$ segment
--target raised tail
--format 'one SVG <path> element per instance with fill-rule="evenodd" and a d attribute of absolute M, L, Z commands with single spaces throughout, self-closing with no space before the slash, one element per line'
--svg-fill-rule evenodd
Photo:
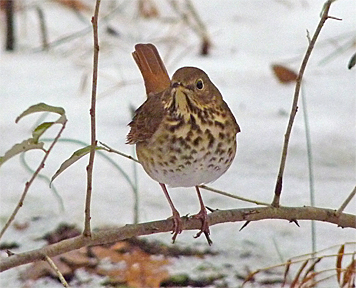
<path fill-rule="evenodd" d="M 170 79 L 165 66 L 156 48 L 153 44 L 135 44 L 135 50 L 132 54 L 134 59 L 140 70 L 143 77 L 146 89 L 147 96 L 161 92 L 170 86 Z"/>

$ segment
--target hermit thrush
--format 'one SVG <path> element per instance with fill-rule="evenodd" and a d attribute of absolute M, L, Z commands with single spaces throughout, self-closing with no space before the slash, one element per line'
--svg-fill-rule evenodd
<path fill-rule="evenodd" d="M 129 124 L 131 129 L 127 137 L 127 144 L 136 144 L 136 150 L 138 159 L 149 176 L 160 184 L 172 210 L 173 216 L 173 243 L 182 230 L 182 220 L 169 195 L 166 186 L 179 187 L 188 187 L 195 186 L 200 204 L 200 212 L 192 217 L 202 220 L 201 231 L 194 237 L 199 237 L 203 232 L 211 245 L 208 217 L 199 189 L 198 185 L 214 181 L 227 171 L 235 157 L 236 149 L 236 134 L 241 130 L 228 106 L 223 100 L 219 91 L 204 71 L 193 67 L 184 67 L 176 70 L 171 81 L 155 46 L 151 44 L 136 44 L 133 56 L 143 76 L 147 95 L 147 99 L 136 111 L 133 119 Z"/>

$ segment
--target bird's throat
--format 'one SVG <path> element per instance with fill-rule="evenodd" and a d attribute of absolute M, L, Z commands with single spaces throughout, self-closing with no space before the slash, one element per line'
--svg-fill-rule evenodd
<path fill-rule="evenodd" d="M 172 101 L 170 107 L 171 107 L 171 111 L 175 113 L 176 115 L 180 117 L 184 117 L 185 120 L 188 121 L 190 117 L 190 113 L 194 111 L 194 106 L 191 99 L 189 97 L 189 91 L 188 91 L 182 87 L 178 87 L 172 91 Z"/>

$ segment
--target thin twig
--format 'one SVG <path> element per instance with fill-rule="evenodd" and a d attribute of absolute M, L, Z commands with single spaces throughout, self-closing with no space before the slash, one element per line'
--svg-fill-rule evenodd
<path fill-rule="evenodd" d="M 29 181 L 25 183 L 25 188 L 18 203 L 18 204 L 4 226 L 0 233 L 0 239 L 8 228 L 12 222 L 15 218 L 16 215 L 19 210 L 23 205 L 26 196 L 29 190 L 29 189 L 33 182 L 40 172 L 44 167 L 47 159 L 54 146 L 57 142 L 66 126 L 67 121 L 66 119 L 63 123 L 61 128 L 48 149 L 49 150 L 45 150 L 45 154 L 41 162 L 36 170 L 33 174 Z"/>
<path fill-rule="evenodd" d="M 98 30 L 98 19 L 100 3 L 101 0 L 96 0 L 94 15 L 92 18 L 93 33 L 94 41 L 93 71 L 92 89 L 91 106 L 90 110 L 91 128 L 91 146 L 89 159 L 89 163 L 87 167 L 87 186 L 85 208 L 85 219 L 83 235 L 86 237 L 90 237 L 91 235 L 90 221 L 91 217 L 90 208 L 92 191 L 93 169 L 94 163 L 95 149 L 97 144 L 96 135 L 96 116 L 95 112 L 96 108 L 97 81 L 98 75 L 98 61 L 99 53 Z"/>
<path fill-rule="evenodd" d="M 355 195 L 356 193 L 356 185 L 353 190 L 347 198 L 340 207 L 337 211 L 336 214 L 339 215 L 343 212 L 346 207 Z"/>
<path fill-rule="evenodd" d="M 275 207 L 279 207 L 281 191 L 282 191 L 283 177 L 287 155 L 288 147 L 293 124 L 298 108 L 298 102 L 300 89 L 303 76 L 305 70 L 312 51 L 323 26 L 326 20 L 329 18 L 328 13 L 333 0 L 328 0 L 324 5 L 321 18 L 319 23 L 309 44 L 303 60 L 296 80 L 296 84 L 292 106 L 286 132 L 284 138 L 284 142 L 282 152 L 281 160 L 274 193 L 274 198 L 271 205 Z"/>
<path fill-rule="evenodd" d="M 45 259 L 47 262 L 55 272 L 57 275 L 60 281 L 64 287 L 69 287 L 69 286 L 67 282 L 62 274 L 56 265 L 51 258 L 46 255 L 45 258 Z"/>
<path fill-rule="evenodd" d="M 42 40 L 42 48 L 44 51 L 48 51 L 49 47 L 48 42 L 48 34 L 47 27 L 44 14 L 42 9 L 40 6 L 36 6 L 36 8 L 40 24 L 40 28 Z"/>
<path fill-rule="evenodd" d="M 240 200 L 246 202 L 253 203 L 257 205 L 268 206 L 270 206 L 270 204 L 254 200 L 253 200 L 246 198 L 235 195 L 219 190 L 209 187 L 205 185 L 199 185 L 200 188 L 222 195 L 232 198 Z"/>
<path fill-rule="evenodd" d="M 138 160 L 131 156 L 121 152 L 112 148 L 106 144 L 102 142 L 98 142 L 107 149 L 106 151 L 108 152 L 115 153 L 119 155 L 129 159 L 135 162 L 140 163 Z"/>

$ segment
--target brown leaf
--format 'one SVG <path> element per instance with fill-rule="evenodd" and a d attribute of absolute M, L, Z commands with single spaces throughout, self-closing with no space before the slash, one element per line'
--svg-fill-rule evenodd
<path fill-rule="evenodd" d="M 114 250 L 101 246 L 95 246 L 90 248 L 90 251 L 94 257 L 95 257 L 99 260 L 102 260 L 106 258 L 109 258 L 111 262 L 118 262 L 122 260 L 122 255 Z"/>
<path fill-rule="evenodd" d="M 275 75 L 279 81 L 281 83 L 286 84 L 291 82 L 295 82 L 297 78 L 297 74 L 292 70 L 282 65 L 277 64 L 273 64 L 272 67 L 272 69 Z"/>
<path fill-rule="evenodd" d="M 23 223 L 16 221 L 15 221 L 13 225 L 14 229 L 19 231 L 27 229 L 30 225 L 30 222 L 26 221 L 28 222 L 23 222 Z"/>
<path fill-rule="evenodd" d="M 299 279 L 299 278 L 302 272 L 306 266 L 309 261 L 309 259 L 307 259 L 302 265 L 298 271 L 293 281 L 292 282 L 290 287 L 292 288 L 296 287 L 297 283 L 298 285 Z"/>
<path fill-rule="evenodd" d="M 151 255 L 143 251 L 138 247 L 127 242 L 119 242 L 111 246 L 94 246 L 89 248 L 85 247 L 57 256 L 52 259 L 55 264 L 66 279 L 72 278 L 76 269 L 83 267 L 89 272 L 108 277 L 111 284 L 124 284 L 133 287 L 160 287 L 161 282 L 167 279 L 169 276 L 166 266 L 170 263 L 164 256 Z M 31 279 L 35 280 L 41 277 L 50 276 L 56 278 L 58 277 L 46 261 L 38 261 L 30 266 L 20 277 L 24 280 Z M 113 265 L 98 265 L 99 261 L 105 259 Z"/>
<path fill-rule="evenodd" d="M 81 231 L 74 225 L 64 224 L 66 223 L 60 223 L 57 228 L 53 231 L 45 234 L 42 239 L 46 240 L 50 244 L 56 243 L 62 240 L 74 237 L 80 235 Z"/>
<path fill-rule="evenodd" d="M 317 258 L 307 270 L 305 273 L 305 274 L 302 280 L 302 283 L 306 283 L 304 281 L 307 277 L 309 280 L 309 277 L 308 277 L 311 272 L 314 272 L 315 268 L 316 264 L 320 262 L 322 259 L 322 257 L 318 257 L 320 258 Z M 312 273 L 314 274 L 316 273 Z M 314 276 L 315 278 L 315 275 Z"/>
<path fill-rule="evenodd" d="M 352 284 L 352 282 L 355 282 L 356 270 L 356 264 L 355 259 L 352 259 L 352 260 L 349 266 L 347 266 L 346 270 L 344 273 L 343 281 L 341 287 L 345 287 L 348 283 L 349 285 L 346 287 L 354 287 Z"/>
<path fill-rule="evenodd" d="M 87 5 L 82 2 L 83 1 L 77 0 L 53 0 L 56 2 L 68 8 L 74 9 L 74 10 L 79 11 L 83 11 L 83 12 L 87 11 L 89 12 L 93 10 Z"/>
<path fill-rule="evenodd" d="M 128 251 L 129 250 L 129 246 L 130 246 L 128 242 L 126 241 L 121 241 L 117 242 L 110 247 L 110 249 L 120 252 L 124 251 Z"/>
<path fill-rule="evenodd" d="M 293 262 L 289 259 L 286 264 L 285 269 L 283 280 L 282 288 L 285 284 L 286 284 L 287 280 L 288 273 L 290 269 L 290 267 L 292 263 Z"/>
<path fill-rule="evenodd" d="M 336 264 L 337 280 L 340 285 L 341 281 L 342 261 L 344 255 L 344 251 L 345 245 L 341 245 L 340 250 L 339 248 Z"/>
<path fill-rule="evenodd" d="M 313 285 L 314 282 L 315 284 L 315 279 L 318 274 L 319 273 L 311 272 L 313 273 L 309 273 L 307 277 L 303 278 L 303 281 L 301 282 L 301 286 L 304 285 L 303 287 L 315 287 L 311 285 Z"/>
<path fill-rule="evenodd" d="M 203 37 L 201 45 L 200 54 L 200 55 L 204 56 L 209 55 L 210 50 L 211 46 L 211 42 L 210 41 L 207 37 Z"/>
<path fill-rule="evenodd" d="M 93 258 L 88 256 L 87 248 L 86 247 L 82 247 L 82 248 L 65 253 L 59 256 L 61 261 L 67 264 L 71 267 L 75 269 L 83 267 L 93 266 L 97 265 L 98 261 L 97 260 Z"/>
<path fill-rule="evenodd" d="M 144 18 L 155 18 L 159 16 L 159 12 L 157 8 L 155 3 L 151 0 L 139 0 L 138 5 L 139 3 L 139 10 L 140 16 L 142 16 Z"/>
<path fill-rule="evenodd" d="M 126 263 L 128 264 L 128 268 L 126 276 L 128 286 L 139 287 L 160 287 L 160 283 L 164 280 L 168 278 L 169 275 L 167 270 L 164 268 L 169 262 L 168 260 L 159 258 L 145 253 L 139 250 L 136 250 L 131 253 L 130 257 L 126 259 Z"/>
<path fill-rule="evenodd" d="M 47 262 L 43 261 L 39 261 L 34 263 L 30 266 L 30 267 L 21 273 L 20 278 L 24 281 L 29 279 L 34 280 L 36 280 L 42 277 L 50 276 L 54 278 L 58 278 L 56 273 L 50 266 Z M 52 258 L 52 260 L 58 268 L 59 270 L 65 278 L 70 278 L 73 276 L 73 272 L 74 272 L 68 265 L 61 261 L 59 256 L 57 256 Z"/>
<path fill-rule="evenodd" d="M 102 267 L 99 267 L 94 271 L 100 275 L 107 276 L 111 279 L 108 281 L 112 284 L 126 283 L 129 287 L 160 287 L 161 282 L 169 277 L 168 271 L 166 270 L 165 266 L 169 264 L 168 260 L 164 258 L 150 255 L 136 248 L 129 252 L 125 253 L 119 253 L 111 249 L 98 246 L 99 247 L 94 247 L 93 254 L 100 258 L 109 258 L 113 264 L 119 264 L 120 268 L 114 268 L 106 269 Z"/>
<path fill-rule="evenodd" d="M 256 270 L 256 271 L 249 273 L 249 274 L 245 279 L 242 285 L 243 286 L 248 282 L 253 282 L 255 281 L 254 277 L 258 272 L 259 274 L 260 270 Z"/>

